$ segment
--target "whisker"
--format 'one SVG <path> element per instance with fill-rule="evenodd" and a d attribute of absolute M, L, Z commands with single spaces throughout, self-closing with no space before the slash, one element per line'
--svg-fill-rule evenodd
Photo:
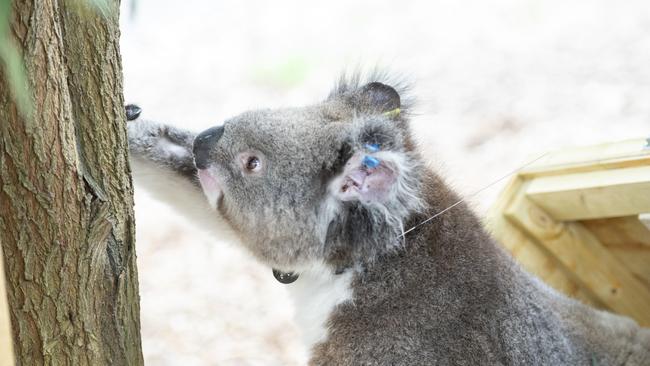
<path fill-rule="evenodd" d="M 405 231 L 399 237 L 403 237 L 410 232 L 452 209 L 465 201 L 470 198 L 475 196 L 496 184 L 506 178 L 520 171 L 524 168 L 532 164 L 546 156 L 549 153 L 547 152 L 543 154 L 512 171 L 502 176 L 496 180 L 492 182 L 478 190 L 468 195 L 449 206 L 426 219 Z"/>

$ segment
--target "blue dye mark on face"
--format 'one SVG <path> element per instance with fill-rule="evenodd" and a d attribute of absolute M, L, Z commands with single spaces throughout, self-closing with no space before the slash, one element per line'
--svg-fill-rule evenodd
<path fill-rule="evenodd" d="M 377 158 L 370 156 L 365 156 L 363 159 L 362 164 L 367 168 L 371 168 L 369 169 L 376 168 L 380 163 L 380 162 Z"/>
<path fill-rule="evenodd" d="M 365 144 L 364 147 L 371 152 L 375 152 L 379 151 L 380 147 L 380 145 L 375 143 L 376 144 Z"/>

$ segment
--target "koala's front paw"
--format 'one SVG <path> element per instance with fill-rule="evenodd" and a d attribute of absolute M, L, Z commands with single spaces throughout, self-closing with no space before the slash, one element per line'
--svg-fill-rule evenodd
<path fill-rule="evenodd" d="M 155 161 L 161 164 L 170 166 L 176 170 L 182 169 L 189 170 L 193 169 L 193 160 L 192 147 L 194 138 L 194 134 L 171 126 L 144 119 L 138 119 L 141 112 L 141 108 L 132 104 L 125 107 L 128 122 L 126 127 L 128 135 L 129 149 L 132 156 L 144 158 L 147 160 Z"/>
<path fill-rule="evenodd" d="M 167 134 L 167 126 L 151 121 L 143 119 L 135 120 L 138 119 L 142 111 L 140 107 L 134 104 L 127 104 L 125 108 L 127 120 L 128 121 L 127 126 L 128 137 L 131 150 L 135 152 L 142 152 L 150 149 L 157 145 L 161 138 L 165 138 Z"/>
<path fill-rule="evenodd" d="M 132 121 L 136 119 L 141 115 L 142 109 L 138 106 L 134 104 L 129 104 L 125 106 L 127 121 Z"/>
<path fill-rule="evenodd" d="M 142 154 L 148 152 L 157 146 L 161 140 L 165 138 L 165 126 L 159 124 L 152 121 L 144 120 L 140 120 L 127 123 L 127 128 L 129 144 L 130 149 L 132 153 Z"/>
<path fill-rule="evenodd" d="M 130 122 L 137 120 L 143 110 L 138 106 L 134 104 L 129 104 L 125 106 L 125 110 L 128 123 L 127 126 L 128 137 L 130 149 L 132 153 L 143 153 L 153 148 L 164 135 L 165 134 L 165 130 L 164 126 L 154 122 L 145 120 L 139 120 L 135 122 Z"/>

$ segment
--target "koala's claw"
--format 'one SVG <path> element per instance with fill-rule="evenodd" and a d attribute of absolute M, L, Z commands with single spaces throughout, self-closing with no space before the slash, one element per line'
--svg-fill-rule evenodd
<path fill-rule="evenodd" d="M 134 104 L 129 104 L 125 106 L 127 121 L 132 121 L 136 119 L 141 115 L 142 109 L 138 106 Z"/>

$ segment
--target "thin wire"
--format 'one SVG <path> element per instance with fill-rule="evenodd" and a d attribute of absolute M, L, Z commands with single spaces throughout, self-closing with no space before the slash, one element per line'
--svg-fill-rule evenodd
<path fill-rule="evenodd" d="M 439 212 L 412 227 L 401 234 L 401 237 L 404 237 L 410 232 L 452 209 L 465 201 L 470 198 L 475 196 L 496 184 L 506 178 L 520 171 L 524 168 L 532 164 L 546 156 L 549 153 L 547 152 L 543 154 L 512 171 L 485 186 L 480 189 L 461 199 Z"/>

